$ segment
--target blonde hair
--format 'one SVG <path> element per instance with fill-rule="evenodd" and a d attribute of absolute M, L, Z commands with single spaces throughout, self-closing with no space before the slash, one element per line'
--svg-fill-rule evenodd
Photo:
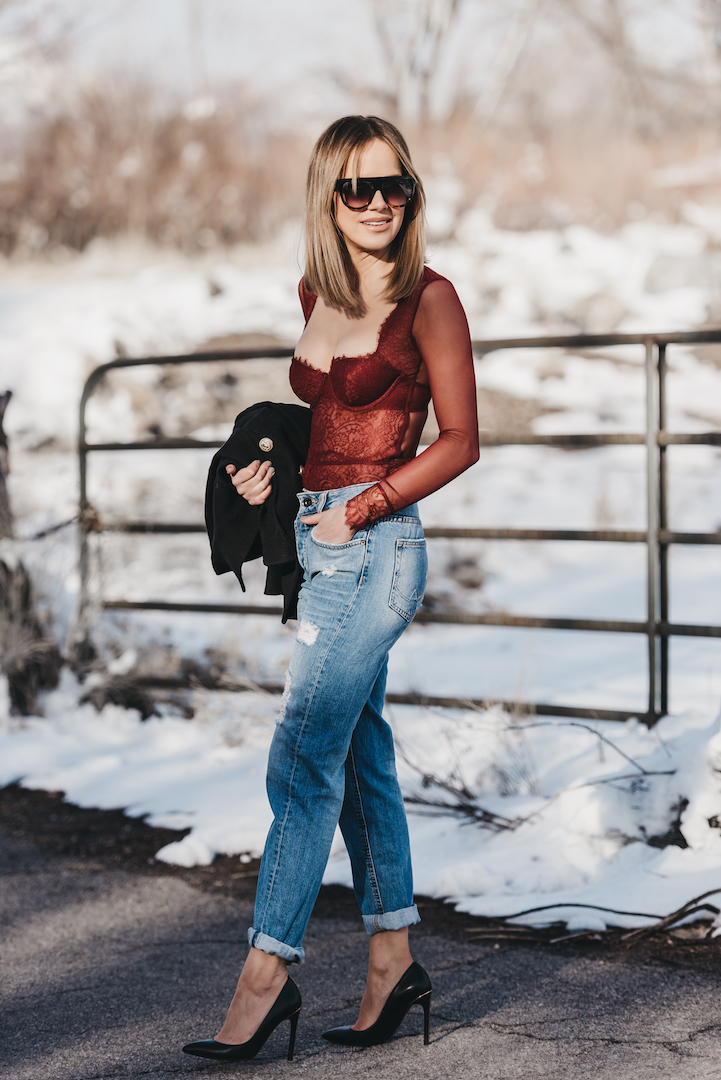
<path fill-rule="evenodd" d="M 361 151 L 375 139 L 386 143 L 397 156 L 403 173 L 416 180 L 416 192 L 412 201 L 407 204 L 401 228 L 391 247 L 390 256 L 393 263 L 384 297 L 389 301 L 397 303 L 409 297 L 421 279 L 425 258 L 425 195 L 421 181 L 412 164 L 406 141 L 394 125 L 377 116 L 348 116 L 335 121 L 320 136 L 312 152 L 307 177 L 305 225 L 305 266 L 304 281 L 307 289 L 320 296 L 332 307 L 344 310 L 354 318 L 365 315 L 365 305 L 360 294 L 360 282 L 335 216 L 334 192 L 336 181 L 342 177 L 352 157 L 352 178 L 357 179 L 357 165 Z"/>

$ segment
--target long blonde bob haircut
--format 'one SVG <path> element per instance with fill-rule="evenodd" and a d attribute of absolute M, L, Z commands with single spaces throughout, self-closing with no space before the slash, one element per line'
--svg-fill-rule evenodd
<path fill-rule="evenodd" d="M 409 297 L 421 279 L 425 258 L 425 196 L 421 180 L 413 166 L 405 139 L 394 125 L 378 116 L 346 116 L 332 123 L 318 139 L 311 156 L 307 178 L 305 228 L 305 266 L 304 281 L 307 289 L 323 298 L 331 307 L 344 310 L 352 317 L 362 317 L 365 313 L 358 275 L 350 257 L 345 240 L 336 222 L 334 194 L 336 181 L 343 177 L 350 163 L 353 180 L 357 179 L 357 169 L 361 153 L 372 141 L 379 140 L 387 144 L 397 156 L 403 173 L 416 180 L 416 192 L 412 201 L 407 204 L 401 228 L 391 247 L 390 254 L 392 265 L 385 293 L 387 301 L 397 303 Z"/>

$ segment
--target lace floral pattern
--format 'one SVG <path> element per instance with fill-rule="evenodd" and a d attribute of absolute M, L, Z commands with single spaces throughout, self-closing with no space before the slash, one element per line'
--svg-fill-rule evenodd
<path fill-rule="evenodd" d="M 394 512 L 394 506 L 386 494 L 383 485 L 379 483 L 365 490 L 357 495 L 346 504 L 345 513 L 345 521 L 348 527 L 354 530 L 368 528 L 373 522 Z"/>
<path fill-rule="evenodd" d="M 321 393 L 325 384 L 326 374 L 299 358 L 293 357 L 291 364 L 289 376 L 290 384 L 295 394 L 313 408 Z"/>
<path fill-rule="evenodd" d="M 304 471 L 304 484 L 307 490 L 325 490 L 384 478 L 416 452 L 414 446 L 401 451 L 415 379 L 423 360 L 411 333 L 414 317 L 424 288 L 433 275 L 428 269 L 412 296 L 395 307 L 382 324 L 375 352 L 359 358 L 335 358 L 329 372 L 323 372 L 296 356 L 291 362 L 290 383 L 297 396 L 311 405 L 313 416 L 309 451 Z M 316 298 L 307 293 L 301 283 L 301 298 L 307 319 L 312 312 Z"/>
<path fill-rule="evenodd" d="M 291 362 L 290 383 L 297 396 L 311 406 L 313 415 L 309 451 L 303 474 L 304 487 L 314 492 L 364 483 L 375 485 L 348 501 L 345 520 L 356 530 L 413 503 L 449 481 L 477 458 L 478 437 L 474 372 L 469 331 L 463 310 L 450 282 L 426 267 L 422 278 L 412 295 L 394 308 L 381 326 L 376 351 L 361 357 L 336 357 L 327 373 L 296 356 Z M 424 362 L 428 372 L 440 434 L 437 442 L 416 457 L 430 390 L 415 381 Z M 301 280 L 299 293 L 307 322 L 318 298 L 307 291 Z M 432 301 L 418 310 L 427 285 L 435 282 Z M 381 483 L 393 474 L 393 485 Z"/>

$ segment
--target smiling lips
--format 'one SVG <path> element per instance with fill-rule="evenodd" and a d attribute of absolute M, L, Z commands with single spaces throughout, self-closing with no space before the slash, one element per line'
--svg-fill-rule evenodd
<path fill-rule="evenodd" d="M 380 229 L 390 224 L 391 220 L 390 218 L 383 218 L 381 219 L 370 219 L 362 221 L 361 224 L 375 229 Z"/>

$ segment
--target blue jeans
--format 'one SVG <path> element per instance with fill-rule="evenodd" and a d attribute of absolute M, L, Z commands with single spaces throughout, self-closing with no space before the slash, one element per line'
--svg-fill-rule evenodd
<path fill-rule="evenodd" d="M 269 755 L 267 789 L 274 819 L 268 835 L 259 874 L 253 926 L 248 931 L 249 944 L 292 963 L 304 958 L 302 939 L 323 878 L 336 826 L 340 825 L 351 860 L 355 893 L 368 934 L 398 929 L 421 921 L 413 898 L 408 828 L 396 772 L 392 732 L 382 716 L 389 650 L 410 622 L 423 597 L 427 571 L 425 540 L 415 504 L 360 531 L 345 545 L 323 544 L 312 537 L 314 528 L 296 520 L 296 542 L 304 579 L 299 600 L 299 628 L 287 676 L 281 711 Z M 368 484 L 321 492 L 299 492 L 299 518 L 344 503 Z"/>

